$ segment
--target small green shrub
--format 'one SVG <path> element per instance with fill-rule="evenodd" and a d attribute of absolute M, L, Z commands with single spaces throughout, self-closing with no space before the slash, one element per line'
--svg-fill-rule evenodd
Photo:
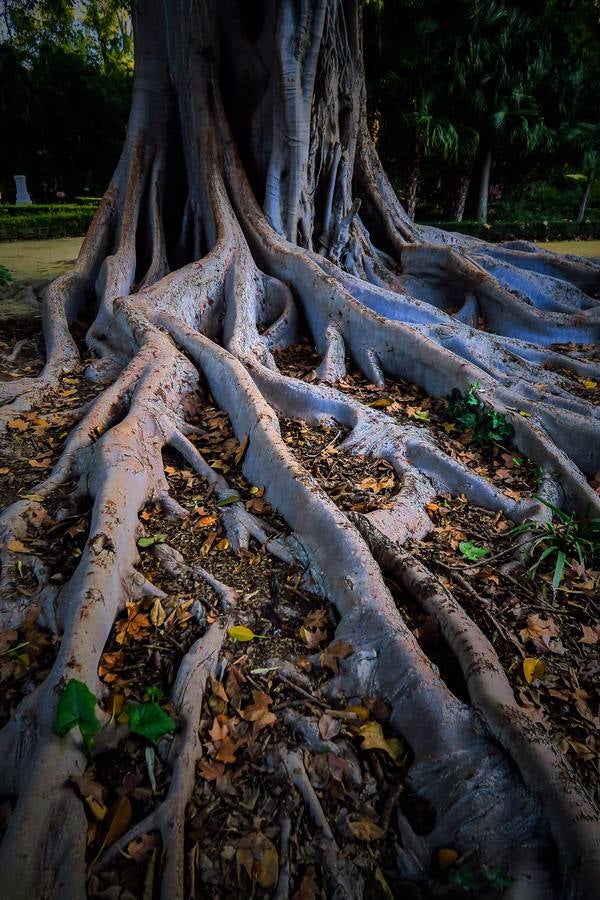
<path fill-rule="evenodd" d="M 552 511 L 554 518 L 553 522 L 540 522 L 528 520 L 507 532 L 507 536 L 524 534 L 532 536 L 528 542 L 531 558 L 538 556 L 528 570 L 529 577 L 533 578 L 542 563 L 554 564 L 552 587 L 554 594 L 559 589 L 564 573 L 565 564 L 577 562 L 583 567 L 600 561 L 600 517 L 577 519 L 574 514 L 568 514 L 542 498 L 537 496 L 536 499 Z"/>
<path fill-rule="evenodd" d="M 0 263 L 0 287 L 4 287 L 11 283 L 13 279 L 11 274 L 7 268 Z"/>
<path fill-rule="evenodd" d="M 514 427 L 507 422 L 505 416 L 494 409 L 483 401 L 478 394 L 480 387 L 479 382 L 474 382 L 463 395 L 457 388 L 453 390 L 447 401 L 446 410 L 446 417 L 451 421 L 460 426 L 462 430 L 472 430 L 474 442 L 481 444 L 510 442 L 514 434 Z"/>

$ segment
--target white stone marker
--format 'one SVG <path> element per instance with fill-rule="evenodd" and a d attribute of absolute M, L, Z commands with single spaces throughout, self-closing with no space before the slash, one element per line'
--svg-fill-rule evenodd
<path fill-rule="evenodd" d="M 14 179 L 16 186 L 16 205 L 28 205 L 32 203 L 31 198 L 27 190 L 26 181 L 26 176 L 22 175 L 15 175 Z"/>

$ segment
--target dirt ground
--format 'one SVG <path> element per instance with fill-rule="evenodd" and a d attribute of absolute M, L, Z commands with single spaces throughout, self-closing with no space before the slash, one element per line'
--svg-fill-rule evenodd
<path fill-rule="evenodd" d="M 201 757 L 186 822 L 186 880 L 190 896 L 271 898 L 280 870 L 287 869 L 296 900 L 319 900 L 333 893 L 315 825 L 300 795 L 282 777 L 278 747 L 299 755 L 325 821 L 332 825 L 341 860 L 350 860 L 364 878 L 368 900 L 403 898 L 498 896 L 507 873 L 482 865 L 470 848 L 438 847 L 433 857 L 428 887 L 399 881 L 396 854 L 402 816 L 419 835 L 429 833 L 432 815 L 406 782 L 412 752 L 388 728 L 389 709 L 377 698 L 331 699 L 324 687 L 354 648 L 334 639 L 336 613 L 304 588 L 301 571 L 276 559 L 257 543 L 235 554 L 222 528 L 222 502 L 176 453 L 165 453 L 166 472 L 172 495 L 188 513 L 184 521 L 169 520 L 159 506 L 149 505 L 138 513 L 150 545 L 140 545 L 139 569 L 165 596 L 126 603 L 103 650 L 98 671 L 106 691 L 102 706 L 117 719 L 128 705 L 159 697 L 168 714 L 170 694 L 181 658 L 218 613 L 216 594 L 204 581 L 189 574 L 168 578 L 159 564 L 152 541 L 177 547 L 190 568 L 198 564 L 239 593 L 232 623 L 250 629 L 251 639 L 228 636 L 216 678 L 211 678 L 200 720 Z M 474 507 L 462 496 L 440 495 L 428 507 L 433 531 L 407 548 L 450 589 L 494 645 L 523 709 L 556 743 L 591 790 L 597 780 L 600 755 L 598 707 L 600 570 L 568 564 L 559 592 L 550 590 L 551 569 L 541 567 L 535 579 L 502 568 L 515 540 L 509 534 L 512 524 L 501 514 Z M 127 828 L 153 814 L 169 790 L 170 771 L 160 752 L 132 733 L 117 748 L 94 756 L 79 789 L 88 820 L 89 863 L 102 856 Z M 519 500 L 536 492 L 539 474 L 532 462 L 509 446 L 480 446 L 447 422 L 444 403 L 403 382 L 390 382 L 380 390 L 352 369 L 338 387 L 347 394 L 381 408 L 395 420 L 430 428 L 447 452 Z M 0 507 L 20 497 L 36 498 L 36 485 L 57 459 L 69 431 L 100 388 L 83 379 L 86 351 L 79 335 L 84 363 L 41 400 L 38 411 L 13 420 L 0 440 Z M 387 506 L 398 490 L 398 479 L 387 463 L 344 454 L 342 432 L 281 420 L 282 434 L 310 473 L 342 509 L 363 512 Z M 44 679 L 55 657 L 60 638 L 37 626 L 34 615 L 15 631 L 0 634 L 0 725 L 13 716 L 21 700 Z M 241 503 L 275 535 L 286 535 L 287 527 L 265 500 L 263 487 L 248 483 L 241 470 L 244 448 L 235 439 L 228 420 L 208 396 L 194 423 L 200 431 L 192 438 L 211 466 L 226 477 Z M 61 497 L 40 507 L 39 523 L 27 537 L 27 548 L 46 563 L 57 588 L 73 574 L 88 534 L 90 509 L 64 520 L 58 514 Z M 151 829 L 129 843 L 115 862 L 90 877 L 89 896 L 133 899 L 151 896 L 161 850 L 157 832 Z M 0 342 L 0 379 L 36 375 L 44 360 L 39 320 L 14 314 L 4 321 Z M 465 682 L 435 622 L 390 581 L 389 588 L 410 629 L 458 698 L 467 699 Z M 39 257 L 31 247 L 29 277 L 58 273 L 77 250 L 77 239 L 49 242 Z M 277 357 L 281 372 L 313 381 L 316 359 L 309 344 L 299 344 Z M 24 563 L 19 573 L 26 590 L 36 593 L 36 576 Z M 486 554 L 475 562 L 461 550 L 466 544 Z M 21 340 L 19 355 L 9 360 L 12 347 Z"/>

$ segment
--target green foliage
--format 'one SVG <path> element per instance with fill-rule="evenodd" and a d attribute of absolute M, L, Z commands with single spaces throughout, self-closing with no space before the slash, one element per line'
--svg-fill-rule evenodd
<path fill-rule="evenodd" d="M 155 744 L 160 738 L 174 731 L 177 727 L 175 722 L 160 706 L 156 701 L 139 704 L 130 704 L 124 709 L 129 719 L 129 728 L 131 732 L 138 734 Z"/>
<path fill-rule="evenodd" d="M 573 220 L 554 220 L 524 219 L 520 221 L 493 221 L 488 224 L 472 221 L 463 221 L 459 223 L 448 221 L 429 222 L 437 227 L 451 231 L 470 235 L 489 241 L 502 241 L 523 240 L 542 241 L 579 240 L 600 240 L 600 219 L 578 223 Z"/>
<path fill-rule="evenodd" d="M 71 678 L 59 699 L 55 724 L 56 735 L 63 736 L 78 726 L 89 754 L 93 747 L 95 734 L 100 730 L 101 725 L 95 714 L 96 697 L 83 682 Z"/>
<path fill-rule="evenodd" d="M 12 279 L 12 276 L 9 270 L 4 266 L 0 263 L 0 287 L 4 287 L 11 283 Z"/>
<path fill-rule="evenodd" d="M 159 543 L 164 543 L 167 539 L 167 535 L 160 533 L 156 533 L 156 534 L 149 536 L 140 537 L 137 542 L 138 546 L 141 548 L 147 548 Z"/>
<path fill-rule="evenodd" d="M 0 241 L 7 241 L 37 239 L 47 239 L 63 237 L 74 237 L 85 234 L 93 218 L 95 211 L 93 207 L 82 207 L 56 208 L 49 212 L 40 212 L 34 211 L 21 214 L 5 214 L 0 210 Z"/>
<path fill-rule="evenodd" d="M 474 442 L 481 444 L 493 442 L 500 443 L 510 441 L 514 434 L 514 427 L 507 422 L 505 416 L 483 402 L 478 394 L 480 387 L 479 382 L 474 382 L 463 395 L 458 389 L 454 389 L 447 401 L 446 410 L 446 417 L 464 430 L 472 430 Z"/>
<path fill-rule="evenodd" d="M 476 561 L 483 558 L 489 554 L 489 549 L 478 546 L 471 541 L 464 541 L 459 544 L 459 550 L 462 556 L 467 559 L 472 561 Z"/>
<path fill-rule="evenodd" d="M 542 564 L 553 565 L 552 590 L 556 593 L 562 581 L 566 564 L 578 563 L 584 567 L 600 560 L 600 517 L 578 519 L 574 513 L 568 514 L 549 502 L 540 497 L 535 498 L 552 511 L 554 519 L 550 522 L 541 522 L 527 520 L 509 531 L 507 535 L 528 535 L 531 539 L 527 541 L 529 553 L 535 560 L 528 570 L 529 577 L 533 578 Z"/>

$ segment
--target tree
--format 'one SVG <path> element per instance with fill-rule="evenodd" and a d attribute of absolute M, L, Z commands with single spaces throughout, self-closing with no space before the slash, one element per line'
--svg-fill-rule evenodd
<path fill-rule="evenodd" d="M 368 135 L 362 62 L 361 3 L 356 0 L 285 0 L 270 2 L 137 0 L 134 14 L 135 78 L 129 126 L 122 156 L 73 269 L 49 286 L 43 310 L 47 360 L 40 377 L 2 384 L 5 418 L 26 412 L 80 356 L 70 326 L 76 316 L 88 318 L 87 344 L 95 353 L 88 376 L 108 383 L 68 438 L 62 457 L 31 499 L 23 498 L 3 513 L 4 628 L 19 622 L 35 601 L 19 589 L 14 544 L 26 537 L 27 521 L 59 492 L 63 505 L 92 504 L 91 531 L 74 575 L 44 608 L 49 625 L 62 635 L 58 655 L 44 682 L 25 698 L 0 736 L 2 794 L 17 797 L 0 850 L 4 894 L 12 899 L 39 897 L 81 898 L 85 893 L 85 819 L 66 781 L 85 764 L 85 746 L 54 731 L 57 699 L 67 681 L 77 678 L 98 693 L 97 659 L 125 598 L 153 590 L 136 571 L 141 508 L 153 498 L 175 516 L 183 514 L 168 492 L 161 452 L 167 445 L 181 454 L 224 498 L 222 512 L 233 546 L 269 538 L 192 443 L 188 412 L 208 388 L 241 441 L 244 472 L 286 521 L 290 535 L 268 540 L 273 552 L 298 558 L 314 589 L 335 603 L 340 619 L 336 635 L 355 649 L 332 686 L 349 697 L 380 696 L 392 709 L 390 721 L 413 751 L 410 787 L 437 812 L 434 830 L 409 839 L 397 858 L 414 874 L 413 846 L 428 860 L 439 846 L 477 847 L 483 862 L 503 867 L 515 878 L 511 896 L 592 898 L 600 875 L 599 816 L 557 747 L 528 719 L 514 698 L 495 650 L 460 606 L 400 544 L 431 527 L 426 507 L 437 491 L 462 492 L 473 502 L 504 511 L 516 521 L 544 515 L 540 504 L 517 502 L 441 450 L 427 429 L 397 425 L 379 408 L 353 400 L 335 387 L 350 358 L 375 386 L 390 378 L 411 380 L 436 397 L 477 383 L 486 401 L 514 430 L 514 442 L 543 469 L 541 493 L 580 513 L 600 510 L 600 500 L 584 477 L 600 470 L 597 409 L 566 386 L 566 377 L 598 377 L 595 363 L 551 347 L 558 341 L 588 344 L 598 338 L 598 266 L 521 243 L 497 246 L 415 225 L 393 193 Z M 335 422 L 348 431 L 344 449 L 390 460 L 403 480 L 393 511 L 346 516 L 310 478 L 280 434 L 278 415 L 312 423 Z M 163 898 L 185 897 L 182 818 L 198 753 L 194 719 L 185 718 L 208 673 L 184 660 L 183 690 L 173 699 L 185 726 L 178 734 L 170 791 L 162 807 L 115 843 L 115 853 L 140 831 L 161 831 Z M 464 672 L 470 703 L 459 702 L 431 664 L 394 605 L 382 572 L 387 571 L 437 619 Z M 305 327 L 321 357 L 317 384 L 283 376 L 277 366 L 277 351 L 293 344 Z M 338 860 L 330 844 L 331 895 L 361 897 L 361 872 L 352 860 Z M 217 654 L 224 626 L 217 621 L 205 638 Z"/>

